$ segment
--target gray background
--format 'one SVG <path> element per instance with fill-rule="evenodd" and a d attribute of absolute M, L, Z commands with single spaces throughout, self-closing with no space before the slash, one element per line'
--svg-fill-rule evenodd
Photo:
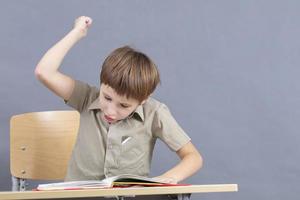
<path fill-rule="evenodd" d="M 1 155 L 0 174 L 0 190 L 10 190 L 9 151 L 9 120 L 12 115 L 25 112 L 69 109 L 62 101 L 42 86 L 34 77 L 34 68 L 42 55 L 71 29 L 75 18 L 81 15 L 91 16 L 94 22 L 86 38 L 76 45 L 66 57 L 61 68 L 63 72 L 94 85 L 98 85 L 99 70 L 104 58 L 114 49 L 125 44 L 131 45 L 147 53 L 158 64 L 162 78 L 162 84 L 156 92 L 154 96 L 168 105 L 179 123 L 192 138 L 193 142 L 203 155 L 205 161 L 202 170 L 185 182 L 197 184 L 239 183 L 239 193 L 197 194 L 194 199 L 274 199 L 297 199 L 300 170 L 299 166 L 300 92 L 299 66 L 300 1 L 255 0 L 251 1 L 211 1 L 180 1 L 128 0 L 98 1 L 94 0 L 58 1 L 10 1 L 1 1 L 0 12 L 0 95 L 0 151 Z M 158 175 L 172 166 L 177 162 L 177 156 L 160 142 L 155 151 L 151 175 Z"/>

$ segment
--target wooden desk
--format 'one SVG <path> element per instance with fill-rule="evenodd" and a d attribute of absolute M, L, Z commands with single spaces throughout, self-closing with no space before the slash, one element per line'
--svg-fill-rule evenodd
<path fill-rule="evenodd" d="M 237 184 L 218 184 L 216 185 L 193 185 L 189 186 L 155 187 L 131 188 L 124 188 L 102 189 L 76 190 L 52 191 L 34 191 L 12 192 L 0 192 L 0 200 L 34 199 L 51 199 L 74 198 L 85 198 L 100 197 L 110 197 L 117 196 L 124 197 L 128 196 L 153 195 L 181 194 L 201 193 L 224 192 L 235 192 L 239 190 Z"/>

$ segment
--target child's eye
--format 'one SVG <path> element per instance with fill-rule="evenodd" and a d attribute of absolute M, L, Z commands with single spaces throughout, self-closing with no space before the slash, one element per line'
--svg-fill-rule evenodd
<path fill-rule="evenodd" d="M 128 108 L 129 106 L 124 104 L 120 104 L 122 108 Z"/>
<path fill-rule="evenodd" d="M 104 96 L 105 99 L 109 101 L 113 100 L 109 97 L 107 96 L 106 96 Z"/>

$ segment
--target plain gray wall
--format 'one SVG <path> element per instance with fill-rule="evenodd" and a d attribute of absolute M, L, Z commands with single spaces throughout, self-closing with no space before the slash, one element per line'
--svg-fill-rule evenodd
<path fill-rule="evenodd" d="M 94 85 L 98 85 L 99 70 L 104 58 L 115 48 L 128 44 L 145 52 L 156 62 L 161 73 L 162 83 L 154 96 L 168 105 L 179 123 L 192 138 L 193 142 L 201 152 L 204 158 L 204 168 L 186 182 L 197 184 L 238 183 L 240 191 L 236 193 L 224 193 L 195 195 L 193 199 L 271 199 L 275 200 L 288 199 L 297 199 L 300 174 L 299 160 L 300 128 L 300 57 L 300 22 L 300 1 L 253 0 L 249 1 L 232 0 L 224 1 L 211 0 L 203 1 L 170 0 L 164 1 L 142 0 L 75 0 L 22 1 L 2 0 L 0 8 L 0 92 L 1 96 L 0 101 L 0 151 L 1 155 L 0 190 L 10 190 L 9 151 L 9 120 L 12 115 L 25 112 L 69 109 L 63 102 L 39 83 L 34 77 L 34 68 L 43 54 L 72 28 L 74 19 L 82 14 L 92 17 L 94 22 L 86 38 L 76 45 L 66 57 L 61 68 L 63 72 Z M 151 174 L 156 176 L 177 162 L 177 156 L 160 142 L 156 147 Z"/>

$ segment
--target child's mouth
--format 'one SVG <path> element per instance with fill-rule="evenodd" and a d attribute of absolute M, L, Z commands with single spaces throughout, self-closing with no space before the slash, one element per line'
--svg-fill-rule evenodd
<path fill-rule="evenodd" d="M 106 115 L 104 115 L 105 120 L 110 123 L 114 121 L 115 120 Z"/>

